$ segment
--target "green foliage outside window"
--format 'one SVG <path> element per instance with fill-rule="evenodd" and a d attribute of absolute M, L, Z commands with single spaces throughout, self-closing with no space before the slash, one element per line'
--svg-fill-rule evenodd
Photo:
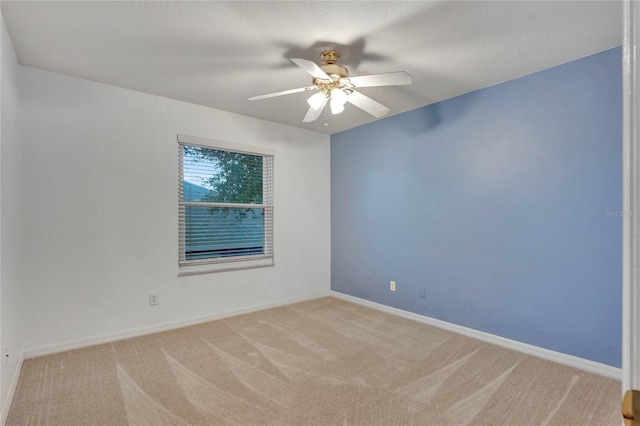
<path fill-rule="evenodd" d="M 250 204 L 263 204 L 263 160 L 262 156 L 184 145 L 184 156 L 194 163 L 205 163 L 210 170 L 210 176 L 203 180 L 203 184 L 211 191 L 202 197 L 200 201 L 209 202 Z"/>

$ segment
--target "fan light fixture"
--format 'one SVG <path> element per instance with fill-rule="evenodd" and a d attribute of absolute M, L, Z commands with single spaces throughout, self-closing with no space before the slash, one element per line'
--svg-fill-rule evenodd
<path fill-rule="evenodd" d="M 324 93 L 320 92 L 311 96 L 307 101 L 310 107 L 317 111 L 319 109 L 326 103 L 326 96 Z"/>
<path fill-rule="evenodd" d="M 348 95 L 353 91 L 351 83 L 348 79 L 349 73 L 346 68 L 336 63 L 340 55 L 337 51 L 329 50 L 323 52 L 321 56 L 325 64 L 319 67 L 327 75 L 314 78 L 313 83 L 320 92 L 311 96 L 307 101 L 311 108 L 315 111 L 321 111 L 329 100 L 331 111 L 333 115 L 341 114 L 345 109 L 345 105 Z"/>
<path fill-rule="evenodd" d="M 348 94 L 346 91 L 341 88 L 335 88 L 331 90 L 330 97 L 330 106 L 332 114 L 336 115 L 344 111 L 344 106 L 347 100 Z"/>
<path fill-rule="evenodd" d="M 317 111 L 324 107 L 328 99 L 332 114 L 337 115 L 344 111 L 347 100 L 349 93 L 341 88 L 335 88 L 330 91 L 328 95 L 322 92 L 317 93 L 308 98 L 307 102 L 313 110 Z"/>

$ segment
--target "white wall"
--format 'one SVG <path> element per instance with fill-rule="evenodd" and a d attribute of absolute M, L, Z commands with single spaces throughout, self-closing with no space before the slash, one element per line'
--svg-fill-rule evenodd
<path fill-rule="evenodd" d="M 113 334 L 129 330 L 325 294 L 330 290 L 330 189 L 329 136 L 321 134 L 36 69 L 19 66 L 21 142 L 24 168 L 18 184 L 22 195 L 24 250 L 25 347 L 29 349 Z M 263 145 L 275 148 L 275 267 L 177 278 L 177 133 L 252 145 Z M 148 292 L 160 292 L 160 306 L 148 307 Z"/>
<path fill-rule="evenodd" d="M 3 420 L 8 410 L 8 398 L 12 384 L 15 385 L 18 372 L 19 360 L 23 347 L 23 339 L 18 329 L 20 312 L 19 293 L 21 286 L 19 278 L 20 268 L 20 220 L 19 189 L 16 184 L 19 180 L 20 167 L 18 125 L 17 63 L 15 53 L 5 26 L 4 18 L 1 18 L 1 90 L 0 175 L 0 266 L 0 348 L 2 348 L 2 358 L 0 362 L 0 410 Z M 4 357 L 4 347 L 9 349 L 9 357 Z"/>

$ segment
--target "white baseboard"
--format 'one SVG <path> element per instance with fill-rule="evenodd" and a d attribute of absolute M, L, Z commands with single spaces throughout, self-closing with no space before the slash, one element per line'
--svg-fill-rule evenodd
<path fill-rule="evenodd" d="M 311 296 L 285 300 L 264 304 L 254 305 L 246 308 L 170 322 L 87 338 L 46 345 L 24 350 L 20 357 L 19 364 L 21 368 L 23 360 L 27 359 L 110 342 L 198 324 L 224 318 L 272 308 L 328 296 L 332 296 L 391 314 L 420 322 L 496 345 L 603 376 L 618 380 L 622 379 L 622 370 L 608 365 L 524 343 L 433 318 L 391 307 L 334 291 Z M 11 401 L 19 376 L 20 368 L 18 368 L 12 381 L 11 388 L 2 415 L 3 422 L 8 410 L 7 403 Z"/>
<path fill-rule="evenodd" d="M 225 311 L 213 314 L 169 322 L 112 333 L 92 337 L 45 345 L 24 350 L 24 358 L 28 359 L 36 357 L 102 344 L 125 339 L 189 326 L 238 315 L 249 313 L 272 308 L 324 297 L 330 296 L 329 292 L 310 296 L 284 300 L 276 302 L 255 305 L 240 309 Z"/>
<path fill-rule="evenodd" d="M 1 408 L 0 425 L 5 425 L 7 420 L 12 401 L 15 394 L 22 367 L 25 357 L 24 351 L 22 351 L 19 356 L 17 365 L 12 378 L 8 391 L 7 395 L 4 401 L 2 401 L 3 404 Z"/>
<path fill-rule="evenodd" d="M 551 361 L 617 380 L 622 380 L 622 369 L 570 355 L 524 343 L 469 328 L 433 318 L 384 305 L 334 291 L 331 291 L 331 296 L 378 310 L 391 314 L 420 322 L 463 335 L 479 340 Z"/>

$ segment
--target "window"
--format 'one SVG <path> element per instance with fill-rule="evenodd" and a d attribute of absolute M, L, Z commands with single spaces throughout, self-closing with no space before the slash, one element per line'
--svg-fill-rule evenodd
<path fill-rule="evenodd" d="M 182 135 L 178 135 L 179 161 L 179 275 L 273 265 L 273 151 L 263 148 L 209 140 Z"/>

